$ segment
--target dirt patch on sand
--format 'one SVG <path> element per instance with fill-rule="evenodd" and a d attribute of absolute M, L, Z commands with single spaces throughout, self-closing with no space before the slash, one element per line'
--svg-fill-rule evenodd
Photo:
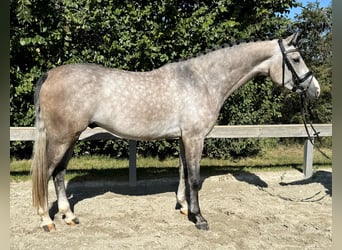
<path fill-rule="evenodd" d="M 31 182 L 12 182 L 10 188 L 10 249 L 170 249 L 332 249 L 332 182 L 331 169 L 316 170 L 314 177 L 308 180 L 302 180 L 303 176 L 299 171 L 292 170 L 276 172 L 258 172 L 254 174 L 243 172 L 206 177 L 200 192 L 200 204 L 203 216 L 209 221 L 209 231 L 198 231 L 192 222 L 175 210 L 176 199 L 175 194 L 178 182 L 177 178 L 138 181 L 137 187 L 133 188 L 124 183 L 86 181 L 88 182 L 69 181 L 67 188 L 72 206 L 80 221 L 80 225 L 68 226 L 62 221 L 57 210 L 53 184 L 50 180 L 49 188 L 51 215 L 55 216 L 56 232 L 46 233 L 39 228 L 40 219 L 31 205 Z"/>

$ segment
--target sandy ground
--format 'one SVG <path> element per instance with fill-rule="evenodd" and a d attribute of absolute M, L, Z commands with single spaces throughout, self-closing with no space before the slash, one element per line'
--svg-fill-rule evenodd
<path fill-rule="evenodd" d="M 72 180 L 68 183 L 67 190 L 73 208 L 80 221 L 80 225 L 72 226 L 65 225 L 57 212 L 55 195 L 52 182 L 49 187 L 51 211 L 51 215 L 55 216 L 56 232 L 46 233 L 39 228 L 40 219 L 31 205 L 31 182 L 12 182 L 10 189 L 10 249 L 170 249 L 332 249 L 332 182 L 331 169 L 316 170 L 314 177 L 308 180 L 302 180 L 303 176 L 299 171 L 293 170 L 274 172 L 258 172 L 254 174 L 245 172 L 212 176 L 204 178 L 203 188 L 200 192 L 200 203 L 203 215 L 209 222 L 209 231 L 201 231 L 196 229 L 193 223 L 175 209 L 176 200 L 175 195 L 178 180 L 174 178 L 138 181 L 137 187 L 133 188 L 124 183 L 87 181 L 81 182 Z"/>

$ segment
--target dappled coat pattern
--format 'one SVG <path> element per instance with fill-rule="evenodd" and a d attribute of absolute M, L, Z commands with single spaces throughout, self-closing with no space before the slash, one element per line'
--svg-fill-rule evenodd
<path fill-rule="evenodd" d="M 253 78 L 259 75 L 269 76 L 273 82 L 295 91 L 304 93 L 308 98 L 317 98 L 320 92 L 320 87 L 314 76 L 310 73 L 295 46 L 298 36 L 295 34 L 285 39 L 243 43 L 230 47 L 221 48 L 200 56 L 176 63 L 171 63 L 149 72 L 131 72 L 107 68 L 93 64 L 75 64 L 60 66 L 48 71 L 38 82 L 36 93 L 36 117 L 37 137 L 35 142 L 32 166 L 32 189 L 33 203 L 42 219 L 41 227 L 48 232 L 56 229 L 49 215 L 47 191 L 48 180 L 52 177 L 55 185 L 60 213 L 64 214 L 66 223 L 78 225 L 79 221 L 71 210 L 65 192 L 64 175 L 76 141 L 81 133 L 88 127 L 99 126 L 122 138 L 138 140 L 151 140 L 165 138 L 180 138 L 180 177 L 177 195 L 178 208 L 200 229 L 208 229 L 208 223 L 201 213 L 198 200 L 198 193 L 201 187 L 200 174 L 200 161 L 204 139 L 214 126 L 220 110 L 225 100 L 238 88 Z"/>

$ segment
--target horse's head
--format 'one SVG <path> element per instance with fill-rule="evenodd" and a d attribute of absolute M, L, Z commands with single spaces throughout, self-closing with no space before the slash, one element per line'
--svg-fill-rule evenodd
<path fill-rule="evenodd" d="M 298 33 L 296 33 L 283 40 L 281 39 L 278 40 L 278 46 L 276 51 L 276 55 L 272 57 L 273 62 L 270 68 L 270 76 L 273 82 L 280 84 L 289 89 L 296 92 L 305 93 L 308 98 L 313 99 L 318 97 L 320 93 L 320 87 L 318 82 L 311 72 L 307 67 L 304 61 L 296 47 L 297 42 L 298 38 Z"/>

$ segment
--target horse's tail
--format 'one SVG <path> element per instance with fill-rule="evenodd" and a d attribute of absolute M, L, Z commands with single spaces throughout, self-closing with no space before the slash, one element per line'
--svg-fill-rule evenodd
<path fill-rule="evenodd" d="M 40 91 L 41 87 L 48 76 L 46 72 L 38 81 L 36 87 L 35 96 L 36 120 L 35 124 L 36 128 L 35 144 L 34 144 L 32 164 L 31 167 L 32 189 L 32 199 L 34 207 L 42 207 L 46 206 L 48 185 L 48 177 L 47 154 L 47 138 L 45 125 L 41 115 L 39 96 Z"/>

